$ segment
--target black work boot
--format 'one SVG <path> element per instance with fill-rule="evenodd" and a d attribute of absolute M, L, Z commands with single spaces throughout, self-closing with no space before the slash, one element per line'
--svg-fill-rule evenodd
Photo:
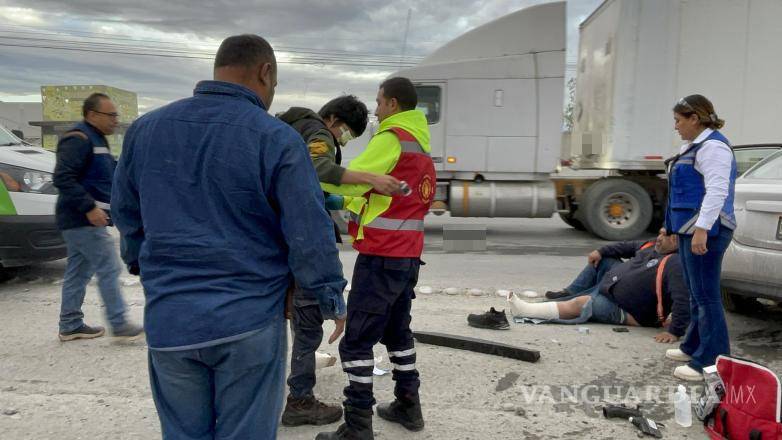
<path fill-rule="evenodd" d="M 373 413 L 372 409 L 361 409 L 345 405 L 345 422 L 338 427 L 337 431 L 333 432 L 322 432 L 317 435 L 315 440 L 374 440 L 372 424 L 372 419 Z"/>
<path fill-rule="evenodd" d="M 424 421 L 421 409 L 420 401 L 417 397 L 407 402 L 402 402 L 398 398 L 389 404 L 378 405 L 377 410 L 379 416 L 384 419 L 391 422 L 399 423 L 407 429 L 411 431 L 421 431 L 424 427 Z"/>
<path fill-rule="evenodd" d="M 282 417 L 281 423 L 285 426 L 318 425 L 324 425 L 333 423 L 339 420 L 342 416 L 342 407 L 335 405 L 330 405 L 320 402 L 313 396 L 309 396 L 302 398 L 295 398 L 289 395 L 287 401 Z"/>

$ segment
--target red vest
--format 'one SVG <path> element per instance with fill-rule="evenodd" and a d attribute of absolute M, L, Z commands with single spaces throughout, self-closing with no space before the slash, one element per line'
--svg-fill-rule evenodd
<path fill-rule="evenodd" d="M 400 128 L 391 128 L 398 138 L 401 146 L 401 153 L 397 163 L 389 175 L 407 183 L 412 192 L 407 196 L 400 194 L 393 196 L 389 208 L 372 221 L 363 225 L 363 239 L 354 241 L 353 247 L 362 254 L 390 257 L 398 257 L 419 258 L 423 250 L 424 236 L 424 218 L 432 203 L 436 186 L 436 176 L 432 160 L 429 153 L 425 152 L 414 136 Z M 352 215 L 349 224 L 349 233 L 356 239 L 361 217 Z M 368 199 L 375 190 L 371 190 L 363 195 Z"/>

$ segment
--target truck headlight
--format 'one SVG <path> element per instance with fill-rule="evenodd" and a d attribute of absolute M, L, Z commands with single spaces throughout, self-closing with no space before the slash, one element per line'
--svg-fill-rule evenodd
<path fill-rule="evenodd" d="M 18 167 L 0 163 L 0 178 L 9 192 L 19 192 L 56 195 L 58 193 L 53 184 L 53 177 L 52 173 Z"/>

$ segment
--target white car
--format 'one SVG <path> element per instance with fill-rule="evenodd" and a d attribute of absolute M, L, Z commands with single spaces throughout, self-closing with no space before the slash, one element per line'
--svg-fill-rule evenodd
<path fill-rule="evenodd" d="M 57 157 L 52 152 L 27 144 L 0 125 L 0 279 L 4 268 L 27 265 L 32 263 L 63 258 L 67 255 L 66 247 L 55 221 L 55 206 L 58 192 L 51 181 Z"/>
<path fill-rule="evenodd" d="M 734 205 L 738 226 L 723 261 L 721 282 L 724 307 L 730 311 L 737 311 L 750 304 L 749 298 L 767 298 L 778 302 L 782 301 L 782 149 L 770 155 L 752 167 L 737 180 Z"/>

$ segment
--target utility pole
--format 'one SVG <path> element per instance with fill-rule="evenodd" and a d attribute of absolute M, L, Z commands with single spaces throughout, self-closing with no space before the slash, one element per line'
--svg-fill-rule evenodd
<path fill-rule="evenodd" d="M 401 70 L 402 65 L 404 58 L 406 54 L 406 46 L 408 37 L 411 18 L 412 12 L 412 8 L 409 8 L 408 10 L 405 29 L 400 58 L 399 60 L 399 64 L 398 68 Z"/>

